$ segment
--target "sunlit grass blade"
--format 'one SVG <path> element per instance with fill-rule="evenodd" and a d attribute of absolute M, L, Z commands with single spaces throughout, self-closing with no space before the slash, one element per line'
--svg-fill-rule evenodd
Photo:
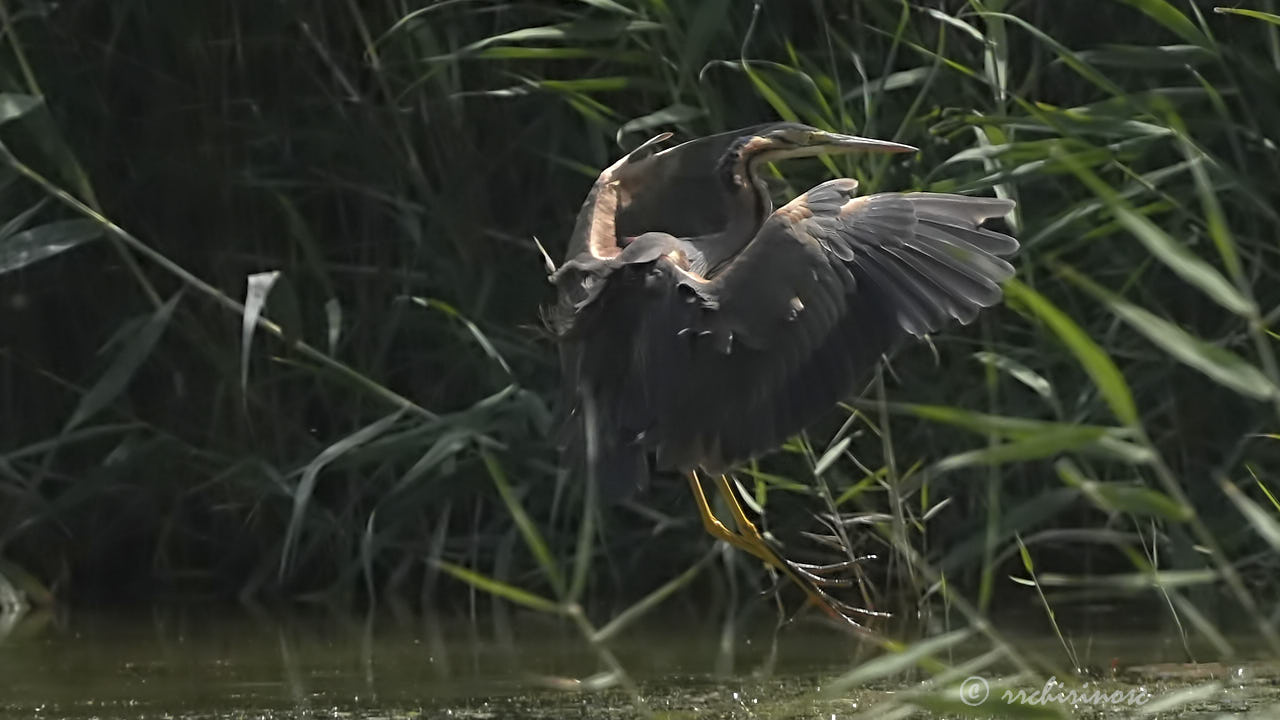
<path fill-rule="evenodd" d="M 75 219 L 52 222 L 0 238 L 0 275 L 15 271 L 59 254 L 102 236 L 103 230 L 99 224 L 90 220 Z"/>
<path fill-rule="evenodd" d="M 1197 26 L 1180 11 L 1166 0 L 1119 0 L 1138 9 L 1157 22 L 1176 34 L 1184 40 L 1197 46 L 1205 48 L 1213 48 L 1214 44 Z"/>
<path fill-rule="evenodd" d="M 1044 609 L 1050 624 L 1061 645 L 1069 658 L 1072 668 L 1080 668 L 1080 662 L 1075 650 L 1064 636 L 1056 620 L 1056 614 L 1037 579 L 1033 559 L 1021 536 L 1015 533 L 1015 538 L 1020 558 L 1024 568 L 1030 576 L 1031 584 L 1035 589 L 1041 604 Z"/>
<path fill-rule="evenodd" d="M 1273 399 L 1280 395 L 1280 389 L 1261 371 L 1234 353 L 1195 337 L 1175 325 L 1103 288 L 1068 266 L 1061 266 L 1060 273 L 1104 302 L 1113 313 L 1136 331 L 1186 365 L 1197 370 L 1219 383 L 1243 395 L 1260 400 Z"/>
<path fill-rule="evenodd" d="M 1018 25 L 1054 51 L 1065 64 L 1082 77 L 1113 96 L 1124 96 L 1125 91 L 1057 39 L 1051 36 L 1025 19 L 1014 15 L 1000 13 L 982 12 L 983 16 L 997 17 Z"/>
<path fill-rule="evenodd" d="M 911 415 L 934 422 L 947 424 L 978 434 L 993 434 L 1002 439 L 1020 440 L 1056 431 L 1067 437 L 1073 430 L 1090 429 L 1100 434 L 1093 444 L 1079 447 L 1082 451 L 1134 464 L 1145 464 L 1154 459 L 1149 449 L 1135 442 L 1135 434 L 1131 428 L 1073 423 L 1065 423 L 1022 417 L 992 415 L 949 406 L 896 403 L 886 403 L 885 407 L 890 413 Z M 855 400 L 850 403 L 856 407 L 870 407 L 866 401 Z"/>
<path fill-rule="evenodd" d="M 842 438 L 822 455 L 815 464 L 813 470 L 813 475 L 818 476 L 823 475 L 843 454 L 851 442 L 851 437 Z"/>
<path fill-rule="evenodd" d="M 1073 320 L 1036 291 L 1016 280 L 1010 280 L 1004 285 L 1007 297 L 1024 305 L 1040 318 L 1067 347 L 1091 378 L 1117 418 L 1124 424 L 1137 426 L 1139 419 L 1131 390 L 1113 361 Z"/>
<path fill-rule="evenodd" d="M 1277 512 L 1280 512 L 1280 502 L 1263 481 L 1249 468 L 1251 475 L 1253 475 L 1255 482 L 1261 491 L 1268 499 Z"/>
<path fill-rule="evenodd" d="M 334 355 L 337 350 L 337 346 L 341 336 L 342 326 L 342 305 L 336 297 L 328 299 L 324 305 L 327 328 L 326 338 L 327 342 L 327 350 L 330 355 Z"/>
<path fill-rule="evenodd" d="M 436 299 L 413 297 L 412 302 L 426 308 L 439 310 L 462 323 L 486 354 L 496 362 L 508 376 L 512 376 L 513 372 L 505 359 L 481 329 L 473 322 L 464 316 L 456 309 L 452 305 Z"/>
<path fill-rule="evenodd" d="M 1156 588 L 1160 586 L 1179 587 L 1201 585 L 1215 583 L 1221 581 L 1221 574 L 1212 570 L 1165 570 L 1146 573 L 1124 573 L 1089 575 L 1068 575 L 1057 573 L 1045 573 L 1039 578 L 1043 586 L 1063 587 L 1103 587 L 1116 589 L 1137 590 Z"/>
<path fill-rule="evenodd" d="M 973 630 L 957 630 L 938 635 L 910 645 L 899 645 L 879 656 L 824 684 L 823 691 L 827 694 L 839 694 L 874 681 L 888 678 L 920 665 L 928 665 L 937 663 L 933 656 L 956 646 L 972 636 Z"/>
<path fill-rule="evenodd" d="M 520 503 L 506 477 L 506 473 L 496 458 L 488 452 L 482 452 L 481 455 L 491 478 L 497 488 L 507 510 L 520 532 L 529 550 L 541 568 L 548 581 L 559 596 L 563 596 L 565 591 L 563 578 L 557 563 L 536 525 Z"/>
<path fill-rule="evenodd" d="M 598 501 L 599 483 L 587 481 L 584 486 L 581 518 L 572 574 L 566 602 L 575 603 L 580 601 L 585 591 L 592 562 L 593 546 L 596 533 L 596 524 L 600 509 Z"/>
<path fill-rule="evenodd" d="M 270 291 L 280 276 L 279 270 L 270 272 L 256 273 L 248 277 L 242 324 L 242 337 L 240 387 L 242 395 L 247 392 L 251 348 L 254 332 Z"/>
<path fill-rule="evenodd" d="M 577 0 L 577 1 L 590 6 L 611 12 L 629 16 L 633 16 L 637 13 L 632 9 L 621 4 L 615 0 Z"/>
<path fill-rule="evenodd" d="M 1280 553 L 1280 522 L 1274 514 L 1269 513 L 1247 496 L 1235 485 L 1225 480 L 1221 480 L 1220 485 L 1223 491 L 1258 534 L 1262 538 L 1276 551 Z"/>
<path fill-rule="evenodd" d="M 677 103 L 633 119 L 622 124 L 618 131 L 619 138 L 628 133 L 687 123 L 705 115 L 706 111 L 704 109 Z"/>
<path fill-rule="evenodd" d="M 456 578 L 488 594 L 537 611 L 552 614 L 563 614 L 564 610 L 558 603 L 522 589 L 488 577 L 469 569 L 451 563 L 440 561 L 435 566 Z"/>
<path fill-rule="evenodd" d="M 42 105 L 44 101 L 40 96 L 20 93 L 5 92 L 0 94 L 0 125 L 23 116 Z"/>
<path fill-rule="evenodd" d="M 1272 13 L 1249 9 L 1221 7 L 1215 7 L 1214 12 L 1220 14 L 1232 14 L 1259 20 L 1276 25 L 1280 25 L 1280 14 L 1276 14 Z"/>
<path fill-rule="evenodd" d="M 1159 517 L 1179 522 L 1186 522 L 1194 514 L 1192 509 L 1156 490 L 1144 487 L 1098 482 L 1087 477 L 1069 459 L 1063 458 L 1054 465 L 1059 476 L 1067 485 L 1077 488 L 1097 506 L 1108 511 L 1129 513 L 1134 515 Z"/>
<path fill-rule="evenodd" d="M 0 246 L 8 238 L 21 230 L 28 225 L 29 221 L 47 205 L 49 201 L 49 197 L 44 197 L 28 208 L 18 213 L 4 222 L 0 227 Z"/>
<path fill-rule="evenodd" d="M 626 628 L 634 623 L 662 602 L 689 584 L 718 553 L 718 548 L 714 547 L 692 566 L 676 577 L 615 616 L 610 622 L 595 633 L 594 640 L 602 643 L 607 642 L 615 637 Z"/>
<path fill-rule="evenodd" d="M 1052 404 L 1056 403 L 1052 386 L 1046 378 L 1020 362 L 1006 356 L 987 351 L 982 351 L 974 354 L 974 358 L 985 364 L 990 365 L 1006 373 Z"/>
<path fill-rule="evenodd" d="M 1212 698 L 1218 697 L 1223 691 L 1222 683 L 1212 682 L 1186 688 L 1178 689 L 1154 699 L 1149 703 L 1142 706 L 1138 711 L 1139 716 L 1151 716 L 1165 713 L 1189 706 L 1197 707 Z"/>
<path fill-rule="evenodd" d="M 1202 65 L 1216 61 L 1215 54 L 1198 45 L 1177 45 L 1157 46 L 1135 45 L 1109 45 L 1100 49 L 1079 52 L 1079 56 L 1092 64 L 1131 69 L 1135 68 L 1154 69 L 1177 69 Z"/>
<path fill-rule="evenodd" d="M 945 472 L 970 466 L 989 466 L 1048 458 L 1067 452 L 1077 451 L 1095 443 L 1103 437 L 1104 429 L 1086 426 L 1076 427 L 1067 426 L 1052 429 L 1009 442 L 993 445 L 989 447 L 956 454 L 943 459 L 933 465 L 934 472 Z"/>
<path fill-rule="evenodd" d="M 1116 219 L 1158 259 L 1185 281 L 1199 289 L 1223 307 L 1243 317 L 1251 317 L 1257 314 L 1257 307 L 1214 268 L 1171 237 L 1147 218 L 1137 213 L 1108 185 L 1095 174 L 1080 163 L 1070 153 L 1058 152 L 1057 156 L 1072 169 L 1080 180 L 1104 201 Z"/>

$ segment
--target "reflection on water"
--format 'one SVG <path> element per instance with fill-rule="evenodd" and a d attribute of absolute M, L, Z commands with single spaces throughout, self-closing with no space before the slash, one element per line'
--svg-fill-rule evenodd
<path fill-rule="evenodd" d="M 0 632 L 0 718 L 60 718 L 455 717 L 492 718 L 631 717 L 635 712 L 625 692 L 565 693 L 565 679 L 598 676 L 603 666 L 573 625 L 526 613 L 500 613 L 478 620 L 384 614 L 363 618 L 315 613 L 281 619 L 240 611 L 187 606 L 142 613 L 86 613 L 34 614 Z M 815 622 L 800 621 L 777 630 L 773 618 L 760 614 L 735 623 L 662 620 L 631 628 L 610 644 L 616 656 L 639 685 L 651 708 L 679 710 L 678 717 L 815 717 L 814 690 L 825 680 L 875 655 L 874 649 Z M 1186 659 L 1177 634 L 1136 626 L 1131 617 L 1127 622 L 1068 631 L 1083 664 L 1098 670 Z M 1063 652 L 1048 633 L 1023 636 L 1023 651 L 1061 665 Z M 843 702 L 842 710 L 871 704 L 894 688 L 881 685 Z M 990 646 L 977 640 L 971 654 L 978 655 Z"/>

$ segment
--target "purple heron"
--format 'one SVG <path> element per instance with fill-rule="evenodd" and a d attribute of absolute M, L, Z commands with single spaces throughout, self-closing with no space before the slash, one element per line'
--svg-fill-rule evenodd
<path fill-rule="evenodd" d="M 715 536 L 781 570 L 829 613 L 856 625 L 848 614 L 859 611 L 829 596 L 819 576 L 781 556 L 746 514 L 725 471 L 782 444 L 856 390 L 883 355 L 907 338 L 938 331 L 953 319 L 966 324 L 1002 298 L 1001 282 L 1014 273 L 1004 258 L 1018 250 L 1016 239 L 981 225 L 1011 212 L 1011 200 L 923 192 L 856 195 L 857 181 L 833 178 L 775 209 L 759 171 L 763 163 L 794 157 L 853 152 L 914 153 L 912 146 L 829 132 L 793 123 L 773 123 L 705 137 L 659 151 L 671 133 L 653 138 L 599 174 L 578 216 L 564 263 L 550 275 L 560 292 L 552 323 L 559 339 L 571 453 L 591 481 L 617 495 L 646 482 L 651 466 L 685 473 L 705 529 Z M 711 512 L 697 471 L 713 476 L 737 529 L 730 529 Z"/>

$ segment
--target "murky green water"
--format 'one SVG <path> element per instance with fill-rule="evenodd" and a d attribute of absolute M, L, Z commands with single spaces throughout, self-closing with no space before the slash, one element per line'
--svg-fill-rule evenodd
<path fill-rule="evenodd" d="M 618 686 L 603 691 L 571 690 L 574 678 L 589 686 L 605 678 L 603 661 L 572 625 L 521 613 L 479 619 L 381 615 L 365 619 L 316 613 L 285 619 L 195 606 L 149 613 L 33 614 L 0 633 L 0 718 L 356 718 L 628 718 L 641 716 L 634 694 Z M 659 716 L 682 718 L 879 718 L 883 708 L 918 688 L 925 675 L 873 681 L 834 695 L 822 687 L 878 652 L 815 622 L 797 622 L 777 631 L 764 617 L 738 623 L 655 620 L 627 631 L 608 646 L 631 678 L 644 705 Z M 1147 691 L 1157 702 L 1176 693 L 1219 687 L 1161 717 L 1217 718 L 1221 712 L 1252 712 L 1254 717 L 1280 717 L 1280 685 L 1270 663 L 1242 661 L 1190 671 L 1179 665 L 1153 666 L 1156 662 L 1183 662 L 1186 652 L 1175 634 L 1114 622 L 1110 630 L 1072 631 L 1072 641 L 1083 665 L 1097 671 L 1090 688 Z M 1057 638 L 1014 633 L 1020 652 L 1065 664 Z M 1066 717 L 1128 717 L 1142 707 L 1076 705 L 1063 708 Z M 977 639 L 952 649 L 946 662 L 956 665 L 991 648 L 987 640 Z M 978 717 L 1000 711 L 994 698 L 980 707 L 942 707 L 936 718 L 959 712 Z M 1236 641 L 1244 653 L 1263 656 L 1244 635 Z M 1086 680 L 1063 677 L 1064 683 L 1077 688 Z M 1052 703 L 1032 709 L 1044 713 L 1062 706 Z"/>

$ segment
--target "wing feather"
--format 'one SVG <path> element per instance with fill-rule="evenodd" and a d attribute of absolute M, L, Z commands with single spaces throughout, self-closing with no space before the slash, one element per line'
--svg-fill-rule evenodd
<path fill-rule="evenodd" d="M 576 376 L 597 402 L 599 415 L 618 429 L 619 439 L 600 441 L 607 457 L 619 456 L 607 467 L 628 469 L 633 449 L 656 453 L 661 466 L 721 470 L 773 448 L 809 424 L 856 388 L 881 357 L 908 337 L 937 331 L 953 319 L 966 324 L 1001 298 L 1000 285 L 1014 270 L 1003 258 L 1018 249 L 1013 237 L 981 227 L 982 221 L 1008 213 L 1014 205 L 1008 200 L 925 193 L 854 196 L 856 181 L 842 179 L 824 183 L 774 212 L 739 254 L 708 278 L 692 280 L 664 255 L 614 268 L 598 298 L 579 310 L 573 324 L 594 323 L 592 330 L 581 333 L 580 366 Z"/>

